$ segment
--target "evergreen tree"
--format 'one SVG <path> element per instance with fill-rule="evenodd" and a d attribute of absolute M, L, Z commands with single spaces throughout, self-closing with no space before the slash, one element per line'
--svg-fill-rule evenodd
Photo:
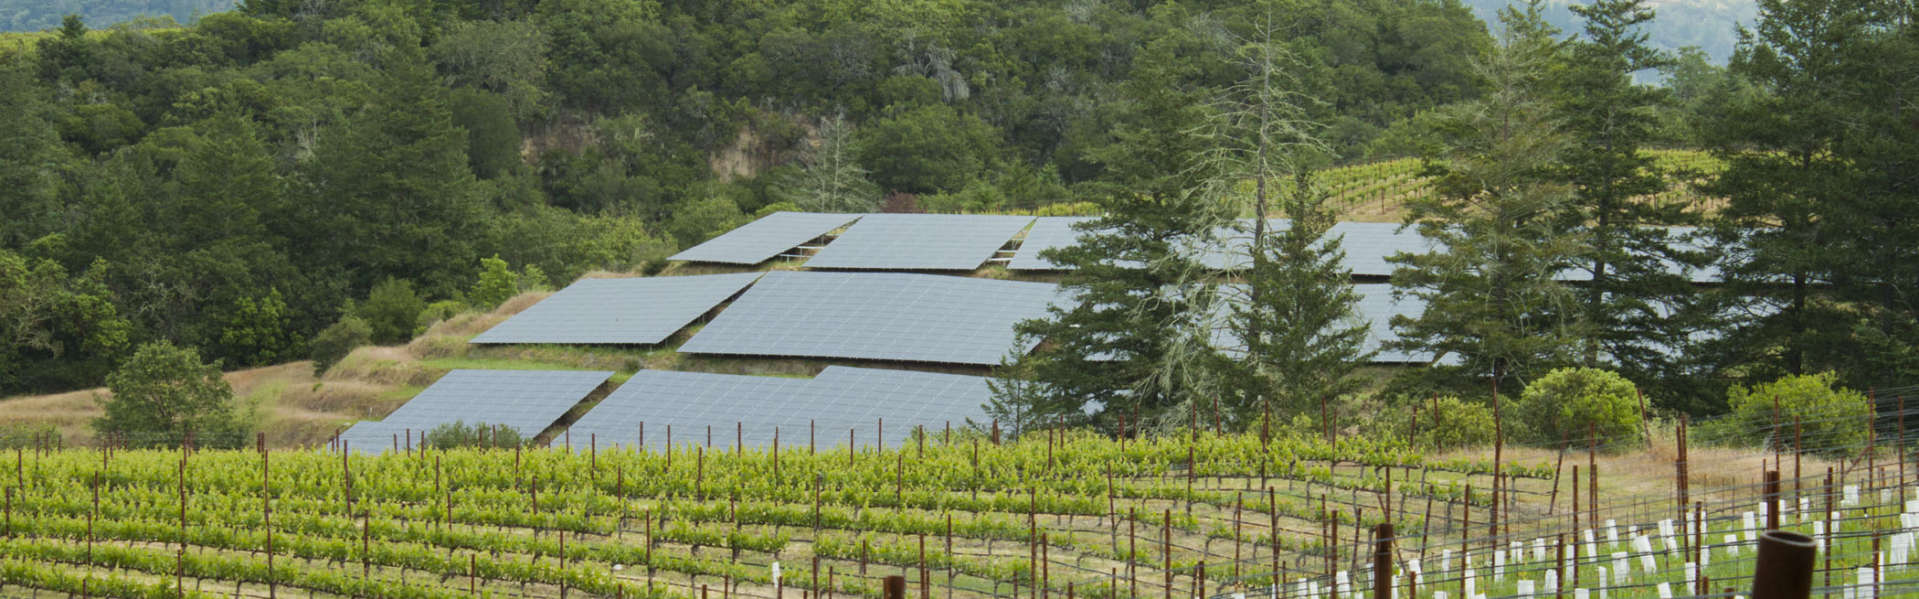
<path fill-rule="evenodd" d="M 1393 257 L 1400 266 L 1393 275 L 1395 297 L 1416 296 L 1425 302 L 1424 312 L 1416 318 L 1398 317 L 1392 322 L 1400 338 L 1389 347 L 1432 354 L 1439 364 L 1432 372 L 1443 383 L 1475 386 L 1488 377 L 1516 390 L 1520 383 L 1572 360 L 1584 336 L 1573 291 L 1554 279 L 1572 266 L 1584 236 L 1561 229 L 1555 217 L 1567 210 L 1573 197 L 1552 171 L 1569 141 L 1560 131 L 1544 92 L 1546 70 L 1558 47 L 1535 7 L 1502 11 L 1502 40 L 1483 65 L 1488 94 L 1482 100 L 1448 110 L 1440 119 L 1445 146 L 1429 168 L 1437 194 L 1408 203 L 1408 222 L 1443 249 L 1428 253 Z"/>
<path fill-rule="evenodd" d="M 1761 0 L 1761 19 L 1729 64 L 1732 73 L 1762 92 L 1738 96 L 1708 130 L 1718 132 L 1714 145 L 1728 165 L 1707 190 L 1728 199 L 1714 226 L 1722 246 L 1728 312 L 1736 316 L 1723 344 L 1722 364 L 1753 382 L 1834 369 L 1848 386 L 1864 387 L 1919 374 L 1911 340 L 1919 331 L 1912 291 L 1919 288 L 1919 253 L 1911 243 L 1919 231 L 1912 215 L 1919 210 L 1919 168 L 1909 114 L 1917 90 L 1912 74 L 1915 29 L 1896 2 L 1797 1 Z"/>
<path fill-rule="evenodd" d="M 1242 423 L 1252 422 L 1270 409 L 1277 414 L 1315 413 L 1329 401 L 1358 387 L 1352 373 L 1371 356 L 1363 347 L 1370 329 L 1357 313 L 1360 298 L 1352 283 L 1339 238 L 1328 235 L 1335 218 L 1326 206 L 1327 196 L 1305 172 L 1297 174 L 1291 192 L 1278 203 L 1290 223 L 1256 248 L 1251 268 L 1244 273 L 1245 285 L 1224 288 L 1245 295 L 1232 304 L 1229 327 L 1243 342 L 1242 352 L 1226 352 L 1221 375 L 1230 391 L 1230 415 Z"/>
<path fill-rule="evenodd" d="M 345 269 L 354 290 L 370 288 L 376 281 L 391 277 L 415 279 L 428 294 L 451 295 L 465 282 L 478 258 L 474 246 L 482 220 L 481 205 L 467 155 L 465 133 L 455 125 L 445 94 L 416 44 L 388 49 L 381 58 L 383 73 L 378 80 L 379 97 L 321 140 L 310 163 L 313 196 L 299 206 L 298 217 L 284 224 L 297 226 L 285 234 L 310 250 L 302 253 L 309 271 L 327 273 Z"/>
<path fill-rule="evenodd" d="M 1649 46 L 1645 29 L 1656 16 L 1645 0 L 1598 0 L 1571 8 L 1586 22 L 1582 36 L 1568 44 L 1565 69 L 1558 71 L 1558 114 L 1570 141 L 1562 155 L 1564 177 L 1572 186 L 1575 200 L 1564 213 L 1567 229 L 1585 229 L 1590 246 L 1583 262 L 1591 281 L 1582 291 L 1586 324 L 1590 333 L 1582 349 L 1581 361 L 1591 368 L 1609 362 L 1633 380 L 1649 383 L 1679 375 L 1666 367 L 1679 361 L 1667 353 L 1678 350 L 1698 323 L 1692 315 L 1692 288 L 1687 277 L 1668 266 L 1696 262 L 1702 258 L 1676 249 L 1666 226 L 1687 221 L 1686 205 L 1655 199 L 1670 185 L 1645 148 L 1658 134 L 1658 108 L 1667 101 L 1663 89 L 1633 82 L 1635 72 L 1666 67 L 1671 59 Z"/>
<path fill-rule="evenodd" d="M 1052 307 L 1045 318 L 1021 322 L 1016 329 L 1022 338 L 1042 341 L 1038 348 L 1017 362 L 1030 381 L 1002 381 L 996 386 L 1003 407 L 1011 401 L 1027 419 L 1084 421 L 1089 403 L 1097 407 L 1090 420 L 1114 428 L 1123 416 L 1138 430 L 1139 422 L 1161 418 L 1192 397 L 1202 361 L 1191 350 L 1206 347 L 1201 317 L 1214 289 L 1192 277 L 1204 268 L 1190 248 L 1207 241 L 1228 220 L 1228 211 L 1195 190 L 1208 178 L 1197 158 L 1205 142 L 1193 133 L 1205 119 L 1205 103 L 1186 81 L 1194 72 L 1176 33 L 1150 43 L 1125 91 L 1138 100 L 1114 132 L 1114 142 L 1097 153 L 1103 167 L 1113 176 L 1097 197 L 1105 216 L 1079 225 L 1079 244 L 1042 252 L 1042 256 L 1070 270 L 1060 286 L 1069 303 Z M 1025 389 L 1025 397 L 1008 397 L 1014 389 Z"/>
<path fill-rule="evenodd" d="M 0 144 L 0 216 L 0 247 L 16 248 L 57 229 L 59 206 L 56 190 L 61 166 L 67 156 L 54 127 L 48 119 L 49 106 L 44 97 L 45 90 L 33 80 L 23 68 L 0 64 L 0 106 L 8 107 L 0 112 Z"/>
<path fill-rule="evenodd" d="M 1229 331 L 1239 341 L 1216 356 L 1226 419 L 1243 426 L 1273 409 L 1297 413 L 1355 388 L 1350 374 L 1365 357 L 1362 347 L 1368 328 L 1356 318 L 1357 299 L 1338 239 L 1327 237 L 1335 218 L 1326 205 L 1327 195 L 1310 181 L 1307 164 L 1331 151 L 1318 135 L 1324 128 L 1310 113 L 1322 104 L 1305 90 L 1297 74 L 1304 65 L 1278 38 L 1269 17 L 1232 54 L 1243 78 L 1218 97 L 1206 137 L 1211 146 L 1205 158 L 1215 176 L 1204 189 L 1218 201 L 1234 202 L 1247 182 L 1252 183 L 1253 218 L 1248 246 L 1250 262 L 1243 284 L 1220 287 L 1226 321 L 1212 324 Z M 1294 185 L 1290 194 L 1281 189 L 1288 178 Z M 1276 216 L 1285 216 L 1289 224 L 1277 226 Z"/>

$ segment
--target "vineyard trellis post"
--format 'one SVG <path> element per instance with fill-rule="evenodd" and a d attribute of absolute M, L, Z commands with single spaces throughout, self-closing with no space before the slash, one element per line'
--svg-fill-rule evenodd
<path fill-rule="evenodd" d="M 1805 599 L 1810 597 L 1816 548 L 1812 538 L 1797 533 L 1774 530 L 1760 534 L 1751 595 L 1752 599 Z M 1827 559 L 1829 563 L 1832 551 L 1827 551 Z"/>
<path fill-rule="evenodd" d="M 272 491 L 270 483 L 270 451 L 265 444 L 265 433 L 260 433 L 258 437 L 258 446 L 261 460 L 262 496 L 262 514 L 266 545 L 266 563 L 269 595 L 269 599 L 277 599 L 277 580 L 275 576 L 272 516 Z M 97 512 L 98 506 L 97 485 L 96 484 L 95 508 Z"/>
<path fill-rule="evenodd" d="M 1163 511 L 1162 522 L 1162 537 L 1163 541 L 1162 550 L 1162 566 L 1164 577 L 1164 599 L 1171 599 L 1173 584 L 1173 571 L 1171 567 L 1172 554 L 1171 549 L 1171 510 L 1167 509 Z"/>
<path fill-rule="evenodd" d="M 1392 599 L 1391 576 L 1393 557 L 1392 548 L 1394 528 L 1390 522 L 1383 522 L 1375 526 L 1374 553 L 1372 567 L 1373 599 Z"/>
<path fill-rule="evenodd" d="M 1765 499 L 1766 515 L 1766 530 L 1778 530 L 1780 525 L 1779 509 L 1780 481 L 1778 469 L 1764 471 L 1763 480 L 1763 490 Z"/>
<path fill-rule="evenodd" d="M 1472 486 L 1467 483 L 1462 504 L 1462 518 L 1460 548 L 1460 597 L 1467 597 L 1467 581 L 1470 576 L 1469 564 L 1470 556 L 1471 518 Z"/>
<path fill-rule="evenodd" d="M 1675 481 L 1677 494 L 1676 505 L 1678 511 L 1682 518 L 1686 508 L 1690 503 L 1689 498 L 1689 453 L 1687 440 L 1688 424 L 1687 416 L 1682 414 L 1676 428 L 1676 437 L 1677 450 L 1675 458 Z"/>

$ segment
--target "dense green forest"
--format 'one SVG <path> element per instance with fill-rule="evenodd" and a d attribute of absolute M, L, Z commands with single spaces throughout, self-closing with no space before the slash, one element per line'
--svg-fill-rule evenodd
<path fill-rule="evenodd" d="M 1356 156 L 1396 120 L 1477 94 L 1471 63 L 1491 42 L 1484 26 L 1457 2 L 1107 4 L 1092 2 L 638 2 L 627 0 L 432 2 L 422 0 L 253 1 L 177 30 L 91 30 L 77 17 L 3 58 L 0 125 L 0 284 L 14 300 L 0 306 L 12 342 L 0 355 L 0 393 L 96 385 L 112 362 L 142 342 L 167 338 L 236 367 L 305 356 L 305 341 L 386 281 L 384 301 L 460 300 L 489 255 L 562 283 L 589 269 L 636 269 L 764 211 L 854 194 L 852 206 L 932 210 L 1030 209 L 1074 198 L 1074 189 L 1113 180 L 1114 126 L 1153 117 L 1136 110 L 1125 84 L 1152 61 L 1182 64 L 1179 85 L 1203 89 L 1239 78 L 1230 56 L 1247 23 L 1281 13 L 1343 151 Z M 824 195 L 805 193 L 806 169 L 858 168 L 873 185 Z"/>

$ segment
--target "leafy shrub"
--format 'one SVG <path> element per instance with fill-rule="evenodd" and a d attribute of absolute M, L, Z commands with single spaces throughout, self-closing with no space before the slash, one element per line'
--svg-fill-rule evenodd
<path fill-rule="evenodd" d="M 1747 387 L 1735 385 L 1728 393 L 1728 403 L 1732 412 L 1730 420 L 1746 441 L 1763 442 L 1776 430 L 1786 431 L 1773 442 L 1788 447 L 1793 441 L 1793 426 L 1796 421 L 1806 448 L 1826 448 L 1842 451 L 1863 446 L 1866 442 L 1872 410 L 1869 398 L 1859 392 L 1835 387 L 1836 374 L 1830 371 L 1817 374 L 1786 376 L 1772 382 Z"/>
<path fill-rule="evenodd" d="M 202 362 L 196 349 L 177 347 L 167 340 L 143 345 L 106 380 L 112 396 L 101 402 L 106 413 L 92 423 L 97 432 L 121 434 L 134 447 L 177 447 L 190 433 L 198 447 L 219 448 L 237 448 L 244 444 L 247 432 L 243 420 L 237 417 L 231 387 L 225 382 L 217 365 Z"/>
<path fill-rule="evenodd" d="M 371 330 L 371 342 L 379 344 L 395 344 L 410 340 L 419 315 L 425 308 L 425 302 L 415 291 L 411 282 L 403 279 L 388 278 L 374 287 L 369 293 L 367 300 L 355 307 L 355 314 L 364 320 Z"/>
<path fill-rule="evenodd" d="M 482 259 L 478 280 L 468 296 L 475 306 L 485 310 L 490 310 L 498 306 L 518 293 L 519 287 L 518 276 L 509 268 L 508 263 L 497 255 Z"/>
<path fill-rule="evenodd" d="M 420 312 L 414 332 L 416 336 L 422 334 L 434 324 L 448 319 L 466 310 L 468 306 L 457 300 L 441 300 L 430 303 Z"/>
<path fill-rule="evenodd" d="M 370 342 L 372 329 L 364 319 L 351 315 L 347 315 L 312 338 L 309 342 L 311 358 L 314 362 L 315 376 L 321 375 L 349 354 L 354 349 Z"/>
<path fill-rule="evenodd" d="M 58 447 L 62 445 L 62 436 L 57 428 L 48 423 L 11 423 L 0 426 L 0 450 L 23 449 L 30 449 L 41 446 Z"/>
<path fill-rule="evenodd" d="M 1494 417 L 1490 406 L 1480 403 L 1466 401 L 1454 396 L 1443 396 L 1434 401 L 1437 405 L 1436 416 L 1429 410 L 1422 410 L 1422 422 L 1415 440 L 1419 443 L 1436 448 L 1447 448 L 1488 445 L 1494 442 Z"/>
<path fill-rule="evenodd" d="M 505 426 L 490 426 L 483 423 L 477 423 L 469 426 L 463 422 L 458 421 L 438 426 L 426 433 L 427 442 L 433 449 L 476 448 L 486 447 L 501 448 L 513 448 L 521 445 L 523 441 L 516 430 Z"/>
<path fill-rule="evenodd" d="M 1432 399 L 1407 399 L 1391 403 L 1408 407 L 1391 410 L 1394 416 L 1362 419 L 1362 430 L 1373 437 L 1407 439 L 1415 446 L 1442 449 L 1490 445 L 1494 440 L 1494 419 L 1490 407 L 1482 403 L 1467 401 L 1451 394 Z M 1415 412 L 1410 406 L 1411 401 L 1418 404 L 1416 426 L 1412 421 Z"/>
<path fill-rule="evenodd" d="M 291 329 L 291 312 L 278 289 L 270 289 L 268 294 L 258 298 L 240 297 L 226 318 L 219 335 L 219 344 L 225 355 L 238 365 L 251 366 L 275 363 L 297 354 L 298 341 Z"/>
<path fill-rule="evenodd" d="M 1584 439 L 1595 431 L 1599 439 L 1609 444 L 1641 441 L 1642 418 L 1636 389 L 1631 382 L 1614 372 L 1592 368 L 1562 368 L 1553 371 L 1529 384 L 1511 410 L 1518 418 L 1517 437 L 1524 441 L 1552 446 L 1568 439 Z"/>

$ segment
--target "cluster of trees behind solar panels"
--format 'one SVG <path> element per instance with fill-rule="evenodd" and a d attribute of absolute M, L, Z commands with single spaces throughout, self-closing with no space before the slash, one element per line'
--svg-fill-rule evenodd
<path fill-rule="evenodd" d="M 115 2 L 36 3 L 28 15 L 46 30 L 0 39 L 0 287 L 0 321 L 10 342 L 0 348 L 0 394 L 93 386 L 140 344 L 167 339 L 231 368 L 307 357 L 315 334 L 352 316 L 323 347 L 326 357 L 363 327 L 373 342 L 393 342 L 412 332 L 419 309 L 449 300 L 478 306 L 498 296 L 481 286 L 482 260 L 498 256 L 523 283 L 569 281 L 588 270 L 640 271 L 683 248 L 774 210 L 1031 210 L 1076 200 L 1086 186 L 1124 181 L 1110 165 L 1129 150 L 1114 128 L 1155 117 L 1138 111 L 1129 82 L 1164 63 L 1188 64 L 1177 85 L 1211 89 L 1233 81 L 1232 41 L 1251 14 L 1290 14 L 1289 42 L 1308 55 L 1321 117 L 1337 122 L 1344 154 L 1358 160 L 1380 132 L 1422 110 L 1475 97 L 1480 87 L 1470 65 L 1491 44 L 1482 23 L 1453 3 L 1372 0 L 1302 3 L 960 2 L 524 0 L 441 2 L 421 0 L 247 0 L 228 12 L 203 11 L 185 27 L 147 21 L 113 25 Z M 48 9 L 100 15 L 99 27 L 78 15 L 46 20 Z"/>
<path fill-rule="evenodd" d="M 1236 56 L 1238 82 L 1218 89 L 1178 85 L 1201 67 L 1189 61 L 1166 61 L 1133 80 L 1134 110 L 1155 116 L 1115 127 L 1127 150 L 1105 155 L 1126 174 L 1121 188 L 1101 198 L 1105 218 L 1085 225 L 1086 243 L 1041 254 L 1074 268 L 1062 283 L 1080 302 L 1018 327 L 1038 350 L 1006 363 L 991 411 L 1020 428 L 1072 421 L 1117 431 L 1190 426 L 1287 427 L 1317 435 L 1416 410 L 1439 396 L 1463 396 L 1493 408 L 1502 387 L 1512 416 L 1532 416 L 1548 443 L 1584 434 L 1511 400 L 1549 378 L 1623 376 L 1624 385 L 1547 385 L 1558 389 L 1610 389 L 1591 408 L 1636 423 L 1647 409 L 1626 409 L 1640 395 L 1658 413 L 1714 414 L 1749 403 L 1751 385 L 1778 380 L 1857 389 L 1905 385 L 1919 373 L 1919 128 L 1913 119 L 1919 37 L 1904 2 L 1769 1 L 1726 70 L 1704 66 L 1696 53 L 1668 54 L 1649 47 L 1644 30 L 1658 16 L 1645 0 L 1599 0 L 1575 8 L 1583 24 L 1569 33 L 1549 25 L 1537 4 L 1503 12 L 1496 42 L 1475 59 L 1475 98 L 1417 114 L 1415 136 L 1433 192 L 1405 203 L 1405 223 L 1438 244 L 1433 251 L 1392 256 L 1394 296 L 1423 305 L 1419 313 L 1393 317 L 1387 350 L 1432 357 L 1417 367 L 1370 373 L 1356 296 L 1328 236 L 1328 199 L 1310 177 L 1322 156 L 1339 153 L 1338 123 L 1317 115 L 1325 100 L 1300 72 L 1314 57 L 1256 21 Z M 1675 113 L 1724 167 L 1707 174 L 1659 165 L 1645 150 L 1671 142 L 1665 123 Z M 1249 197 L 1255 224 L 1229 234 L 1251 242 L 1251 264 L 1223 273 L 1189 247 L 1219 243 L 1216 233 L 1247 212 Z M 1676 203 L 1661 193 L 1679 184 L 1697 184 L 1713 201 Z M 1669 86 L 1639 85 L 1634 74 L 1664 68 L 1675 74 Z M 1697 285 L 1684 268 L 1717 272 L 1724 281 Z M 1169 44 L 1148 44 L 1141 59 L 1178 51 Z M 1375 377 L 1380 393 L 1359 394 L 1363 377 Z M 1260 227 L 1266 217 L 1291 218 L 1291 227 Z"/>
<path fill-rule="evenodd" d="M 1730 160 L 1711 188 L 1730 203 L 1708 223 L 1759 231 L 1728 272 L 1744 296 L 1780 300 L 1731 325 L 1671 330 L 1632 269 L 1609 263 L 1607 283 L 1565 297 L 1593 330 L 1545 340 L 1521 329 L 1459 374 L 1525 379 L 1559 362 L 1601 362 L 1650 338 L 1685 343 L 1700 329 L 1723 345 L 1632 376 L 1636 382 L 1755 379 L 1781 372 L 1837 369 L 1850 386 L 1911 370 L 1911 212 L 1910 123 L 1901 119 L 1913 33 L 1895 2 L 1768 2 L 1750 44 L 1723 70 L 1698 56 L 1648 57 L 1617 39 L 1552 44 L 1530 59 L 1536 84 L 1498 68 L 1517 57 L 1457 2 L 1372 0 L 1151 3 L 957 0 L 952 2 L 516 0 L 470 2 L 250 0 L 182 27 L 91 27 L 80 17 L 0 45 L 0 264 L 0 394 L 93 386 L 142 344 L 166 340 L 230 368 L 309 356 L 321 331 L 327 356 L 358 341 L 403 341 L 424 317 L 491 302 L 517 288 L 569 281 L 587 270 L 646 270 L 674 251 L 776 209 L 1029 211 L 1089 201 L 1109 213 L 1186 227 L 1207 219 L 1188 194 L 1225 193 L 1206 169 L 1276 183 L 1258 211 L 1283 217 L 1312 196 L 1289 175 L 1331 164 L 1400 156 L 1425 156 L 1441 184 L 1418 218 L 1476 217 L 1475 198 L 1573 198 L 1525 233 L 1563 231 L 1566 222 L 1683 223 L 1693 216 L 1646 210 L 1617 200 L 1654 185 L 1629 147 L 1711 147 Z M 1503 169 L 1472 119 L 1500 106 L 1522 112 L 1544 105 L 1569 142 L 1542 145 L 1525 170 Z M 1291 164 L 1248 159 L 1245 131 L 1284 133 L 1288 124 L 1310 123 L 1312 143 Z M 1271 121 L 1245 117 L 1263 93 L 1246 86 L 1256 73 L 1277 74 L 1292 110 Z M 1428 325 L 1430 350 L 1487 322 L 1541 322 L 1531 314 L 1454 312 L 1474 319 Z M 1614 75 L 1644 66 L 1669 73 L 1668 89 L 1634 88 Z M 1435 291 L 1478 271 L 1412 264 Z M 1274 265 L 1315 259 L 1308 244 L 1274 243 Z M 1601 113 L 1633 119 L 1619 140 L 1595 138 Z M 1195 276 L 1170 267 L 1134 284 Z M 1311 270 L 1253 274 L 1283 282 Z M 1253 375 L 1292 381 L 1265 364 Z M 1502 190 L 1471 189 L 1498 174 Z M 1754 305 L 1731 299 L 1712 315 Z"/>

